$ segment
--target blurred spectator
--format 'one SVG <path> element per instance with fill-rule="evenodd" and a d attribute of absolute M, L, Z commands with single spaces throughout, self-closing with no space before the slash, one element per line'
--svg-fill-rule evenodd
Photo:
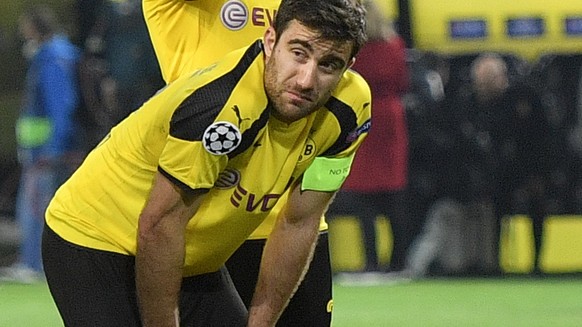
<path fill-rule="evenodd" d="M 438 262 L 441 273 L 450 274 L 468 273 L 475 274 L 495 274 L 499 272 L 498 261 L 498 251 L 500 220 L 504 215 L 519 213 L 530 215 L 535 225 L 537 254 L 541 245 L 541 230 L 546 213 L 545 187 L 548 176 L 548 142 L 550 130 L 544 114 L 539 91 L 522 78 L 511 82 L 505 59 L 496 54 L 485 53 L 479 56 L 472 62 L 470 69 L 471 88 L 458 88 L 443 105 L 439 122 L 440 130 L 448 133 L 450 147 L 446 147 L 446 158 L 434 163 L 449 180 L 442 179 L 441 198 L 436 201 L 429 212 L 422 236 L 415 242 L 407 262 L 407 273 L 413 276 L 421 276 L 427 273 L 434 262 Z"/>
<path fill-rule="evenodd" d="M 21 243 L 17 261 L 13 266 L 2 269 L 2 278 L 23 282 L 31 282 L 43 277 L 40 242 L 44 223 L 44 212 L 55 191 L 77 164 L 75 141 L 75 124 L 74 119 L 79 97 L 77 85 L 77 64 L 79 57 L 79 50 L 73 46 L 67 37 L 60 33 L 57 19 L 51 8 L 40 5 L 36 5 L 20 16 L 19 29 L 24 39 L 23 55 L 29 60 L 29 67 L 26 75 L 24 99 L 16 127 L 16 137 L 18 145 L 18 157 L 22 170 L 16 205 L 16 218 L 21 234 Z"/>
<path fill-rule="evenodd" d="M 366 1 L 367 13 L 368 42 L 359 53 L 353 68 L 363 76 L 371 86 L 373 118 L 370 133 L 355 158 L 350 175 L 338 195 L 332 206 L 332 214 L 352 214 L 358 217 L 363 228 L 366 257 L 366 271 L 380 271 L 376 246 L 376 220 L 379 215 L 385 215 L 390 221 L 394 241 L 390 265 L 391 270 L 403 269 L 404 257 L 409 240 L 409 228 L 407 224 L 405 191 L 407 184 L 408 139 L 405 116 L 400 96 L 407 90 L 409 80 L 405 57 L 405 45 L 400 36 L 395 32 L 391 21 L 383 15 L 374 1 Z"/>
<path fill-rule="evenodd" d="M 409 91 L 403 96 L 403 102 L 406 109 L 406 117 L 409 139 L 409 150 L 408 171 L 409 181 L 407 190 L 408 214 L 414 238 L 421 232 L 429 206 L 438 198 L 440 186 L 449 179 L 443 178 L 438 174 L 440 167 L 436 166 L 434 162 L 447 162 L 443 158 L 448 158 L 447 148 L 453 147 L 451 137 L 444 131 L 438 128 L 438 119 L 440 103 L 444 97 L 444 90 L 448 80 L 449 70 L 447 58 L 433 53 L 424 53 L 413 49 L 408 52 L 407 58 L 411 79 Z"/>
<path fill-rule="evenodd" d="M 496 147 L 493 136 L 499 124 L 499 105 L 501 97 L 508 85 L 507 69 L 503 61 L 488 55 L 486 61 L 483 56 L 474 61 L 470 70 L 471 84 L 465 85 L 455 80 L 447 87 L 447 95 L 433 119 L 440 138 L 434 151 L 440 154 L 433 156 L 431 161 L 438 185 L 437 194 L 438 200 L 433 203 L 427 213 L 427 218 L 422 233 L 414 243 L 407 261 L 407 273 L 416 276 L 421 276 L 429 272 L 430 266 L 436 264 L 440 269 L 440 273 L 451 274 L 463 273 L 477 265 L 480 260 L 479 255 L 491 267 L 495 265 L 496 257 L 496 240 L 490 239 L 484 242 L 483 237 L 495 235 L 495 192 L 498 188 L 496 171 L 497 163 Z M 456 83 L 459 87 L 452 90 Z"/>
<path fill-rule="evenodd" d="M 457 232 L 449 235 L 457 238 L 457 262 L 448 268 L 443 267 L 446 273 L 465 273 L 492 274 L 498 270 L 498 232 L 499 228 L 498 213 L 496 204 L 500 181 L 498 173 L 499 148 L 497 136 L 500 130 L 506 108 L 505 97 L 509 84 L 508 68 L 502 57 L 495 54 L 482 54 L 472 61 L 470 67 L 470 83 L 448 93 L 442 108 L 441 129 L 450 133 L 452 147 L 448 148 L 448 157 L 442 162 L 438 162 L 450 180 L 443 185 L 441 196 L 452 201 L 449 206 L 440 207 L 447 212 L 446 219 L 451 226 L 457 226 Z M 443 215 L 435 210 L 430 211 L 435 217 L 427 217 L 429 221 Z M 452 213 L 462 213 L 455 217 Z M 443 202 L 436 203 L 442 206 Z"/>
<path fill-rule="evenodd" d="M 84 42 L 85 52 L 80 68 L 80 79 L 84 106 L 87 112 L 83 118 L 86 126 L 93 127 L 93 130 L 89 131 L 90 147 L 94 145 L 115 125 L 144 102 L 164 85 L 160 73 L 145 23 L 141 4 L 141 0 L 103 0 L 98 3 L 85 1 L 85 5 L 97 6 L 94 22 Z"/>

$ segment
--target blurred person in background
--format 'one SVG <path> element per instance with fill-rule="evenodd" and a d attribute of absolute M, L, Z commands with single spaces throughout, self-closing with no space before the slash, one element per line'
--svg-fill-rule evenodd
<path fill-rule="evenodd" d="M 403 103 L 405 107 L 409 139 L 408 177 L 407 196 L 407 210 L 413 234 L 413 240 L 420 234 L 426 220 L 427 212 L 434 201 L 440 197 L 439 192 L 444 182 L 450 181 L 450 177 L 442 173 L 442 165 L 434 164 L 441 161 L 446 163 L 450 153 L 449 149 L 456 147 L 447 130 L 439 128 L 440 105 L 445 95 L 445 89 L 449 76 L 449 62 L 446 57 L 438 54 L 410 49 L 407 53 L 407 58 L 410 75 L 410 88 L 403 98 Z"/>
<path fill-rule="evenodd" d="M 438 274 L 469 274 L 490 275 L 499 273 L 499 237 L 501 219 L 506 215 L 518 213 L 530 215 L 534 223 L 535 234 L 539 235 L 545 214 L 544 188 L 548 169 L 547 153 L 549 129 L 538 92 L 520 73 L 510 74 L 506 59 L 496 53 L 485 53 L 477 56 L 472 62 L 470 68 L 471 83 L 452 91 L 441 108 L 437 121 L 438 129 L 447 135 L 449 146 L 443 148 L 444 157 L 434 163 L 442 174 L 439 198 L 428 211 L 427 220 L 422 233 L 411 248 L 405 271 L 408 277 L 420 277 L 426 275 L 431 269 Z M 541 246 L 536 235 L 536 249 Z"/>
<path fill-rule="evenodd" d="M 443 128 L 451 131 L 455 146 L 447 165 L 452 181 L 450 190 L 445 190 L 445 194 L 452 197 L 462 209 L 462 214 L 458 216 L 459 222 L 449 217 L 450 226 L 461 226 L 451 235 L 457 237 L 458 260 L 452 272 L 471 273 L 492 272 L 497 269 L 498 223 L 496 219 L 497 208 L 496 203 L 500 182 L 498 171 L 499 163 L 499 141 L 498 137 L 506 111 L 505 97 L 509 84 L 508 68 L 503 58 L 497 54 L 485 53 L 476 57 L 470 64 L 470 83 L 463 85 L 450 94 L 443 105 Z"/>
<path fill-rule="evenodd" d="M 111 128 L 137 108 L 163 86 L 163 81 L 160 75 L 155 55 L 144 19 L 141 0 L 113 0 L 91 1 L 78 1 L 79 17 L 89 19 L 94 22 L 90 27 L 85 24 L 80 28 L 80 41 L 83 42 L 84 54 L 80 67 L 80 79 L 83 104 L 85 109 L 82 118 L 88 134 L 87 150 L 91 148 L 99 142 Z M 94 12 L 91 16 L 84 11 L 92 8 Z"/>
<path fill-rule="evenodd" d="M 407 184 L 408 136 L 405 114 L 401 98 L 409 86 L 409 79 L 405 51 L 405 43 L 395 30 L 391 20 L 383 14 L 374 0 L 367 0 L 363 2 L 367 10 L 367 27 L 368 41 L 360 52 L 352 69 L 361 74 L 370 85 L 372 90 L 373 112 L 372 116 L 373 124 L 368 137 L 356 156 L 349 176 L 330 209 L 332 215 L 355 215 L 361 223 L 366 257 L 365 271 L 370 272 L 387 270 L 379 265 L 376 238 L 376 223 L 378 216 L 383 215 L 389 219 L 393 237 L 393 246 L 389 270 L 396 271 L 403 269 L 406 250 L 410 240 L 411 232 L 406 213 L 406 198 L 405 193 Z"/>
<path fill-rule="evenodd" d="M 552 129 L 550 121 L 541 100 L 541 91 L 535 81 L 526 62 L 518 58 L 517 63 L 511 61 L 512 57 L 503 57 L 494 53 L 485 53 L 476 58 L 472 65 L 473 91 L 474 101 L 464 104 L 469 106 L 473 103 L 488 112 L 489 118 L 479 118 L 482 111 L 475 113 L 474 125 L 470 125 L 471 119 L 461 121 L 460 126 L 464 136 L 471 136 L 473 126 L 475 131 L 471 147 L 469 138 L 465 138 L 466 147 L 464 154 L 476 159 L 472 154 L 481 151 L 483 180 L 487 180 L 489 172 L 493 170 L 491 187 L 467 189 L 467 193 L 472 195 L 472 199 L 480 199 L 476 194 L 490 191 L 492 194 L 495 223 L 494 234 L 490 235 L 488 214 L 481 219 L 481 223 L 473 227 L 476 242 L 472 242 L 474 255 L 473 263 L 478 269 L 477 273 L 490 273 L 495 272 L 498 261 L 500 225 L 503 217 L 518 214 L 526 215 L 530 218 L 533 226 L 534 246 L 534 273 L 541 273 L 540 267 L 545 218 L 548 214 L 550 206 L 548 192 L 551 181 L 553 161 L 558 158 L 556 138 L 552 136 Z M 475 202 L 469 201 L 466 215 L 470 218 L 475 212 Z M 479 127 L 479 121 L 489 121 L 490 125 L 483 135 Z M 466 182 L 479 184 L 469 170 Z M 492 144 L 490 149 L 478 146 L 488 143 Z M 514 64 L 515 71 L 510 72 L 508 64 Z M 488 156 L 492 160 L 487 163 Z"/>
<path fill-rule="evenodd" d="M 495 232 L 495 197 L 498 189 L 497 160 L 496 133 L 501 121 L 500 106 L 502 96 L 509 85 L 506 66 L 502 58 L 488 54 L 477 57 L 470 65 L 467 83 L 463 83 L 459 80 L 453 80 L 447 85 L 445 97 L 440 104 L 433 121 L 436 134 L 440 135 L 440 141 L 435 143 L 434 153 L 430 159 L 430 164 L 435 168 L 432 172 L 437 184 L 435 188 L 436 198 L 429 207 L 426 213 L 426 220 L 421 232 L 411 246 L 402 276 L 416 278 L 422 277 L 430 273 L 446 275 L 464 274 L 472 270 L 484 269 L 483 265 L 496 266 L 496 240 L 492 239 Z M 451 85 L 456 83 L 460 86 L 452 90 Z M 452 65 L 450 69 L 460 69 Z"/>
<path fill-rule="evenodd" d="M 75 114 L 79 101 L 77 81 L 77 65 L 80 55 L 79 51 L 60 30 L 59 21 L 51 8 L 41 5 L 35 5 L 21 15 L 19 22 L 19 30 L 24 40 L 23 55 L 30 61 L 26 76 L 23 103 L 16 126 L 16 135 L 19 162 L 21 166 L 21 179 L 17 195 L 16 218 L 21 234 L 21 241 L 16 264 L 1 271 L 1 279 L 23 282 L 31 282 L 41 279 L 43 275 L 41 255 L 41 237 L 44 224 L 44 211 L 59 185 L 67 178 L 79 161 L 76 155 L 77 147 L 74 139 L 75 131 Z"/>

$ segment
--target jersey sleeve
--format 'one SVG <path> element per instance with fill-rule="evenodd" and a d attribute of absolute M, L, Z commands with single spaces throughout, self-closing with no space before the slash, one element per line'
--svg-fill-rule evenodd
<path fill-rule="evenodd" d="M 211 188 L 218 177 L 219 173 L 223 170 L 228 161 L 227 155 L 217 155 L 209 153 L 204 147 L 201 141 L 191 141 L 179 139 L 169 135 L 166 144 L 160 157 L 158 170 L 175 184 L 183 190 L 187 192 L 197 189 L 207 189 Z"/>

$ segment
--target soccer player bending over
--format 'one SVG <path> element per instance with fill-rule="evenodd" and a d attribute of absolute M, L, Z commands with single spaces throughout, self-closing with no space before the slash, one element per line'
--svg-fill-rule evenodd
<path fill-rule="evenodd" d="M 320 219 L 348 173 L 353 155 L 366 135 L 370 118 L 370 89 L 360 76 L 347 70 L 365 39 L 363 10 L 357 2 L 349 0 L 282 0 L 273 26 L 266 30 L 264 38 L 231 53 L 212 65 L 178 78 L 111 130 L 110 134 L 90 153 L 82 165 L 57 192 L 47 211 L 45 232 L 43 236 L 43 257 L 49 288 L 64 322 L 68 326 L 273 326 L 296 289 L 310 261 L 317 238 Z M 265 246 L 256 289 L 248 313 L 232 284 L 224 263 L 270 213 L 279 199 L 289 191 Z"/>
<path fill-rule="evenodd" d="M 200 1 L 165 0 L 143 0 L 144 16 L 164 80 L 169 83 L 181 76 L 214 63 L 220 57 L 233 50 L 247 45 L 263 35 L 266 29 L 271 26 L 281 0 L 242 0 L 238 1 L 226 0 Z M 327 230 L 328 226 L 323 216 L 320 223 L 320 232 L 311 263 L 302 281 L 278 321 L 278 326 L 330 326 L 332 318 L 332 275 Z M 278 213 L 287 200 L 288 189 L 265 219 L 227 261 L 226 266 L 236 288 L 246 307 L 249 307 L 256 286 L 261 258 L 265 242 L 273 227 Z M 304 155 L 309 155 L 313 149 L 307 144 Z"/>

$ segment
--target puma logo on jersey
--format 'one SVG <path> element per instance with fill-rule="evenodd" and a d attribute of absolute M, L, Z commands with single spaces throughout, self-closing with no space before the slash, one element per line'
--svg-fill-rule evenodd
<path fill-rule="evenodd" d="M 248 120 L 250 120 L 250 118 L 244 118 L 244 120 L 241 116 L 240 109 L 237 105 L 234 105 L 232 108 L 232 109 L 237 117 L 238 121 L 238 125 L 239 127 L 241 126 L 243 121 Z"/>

